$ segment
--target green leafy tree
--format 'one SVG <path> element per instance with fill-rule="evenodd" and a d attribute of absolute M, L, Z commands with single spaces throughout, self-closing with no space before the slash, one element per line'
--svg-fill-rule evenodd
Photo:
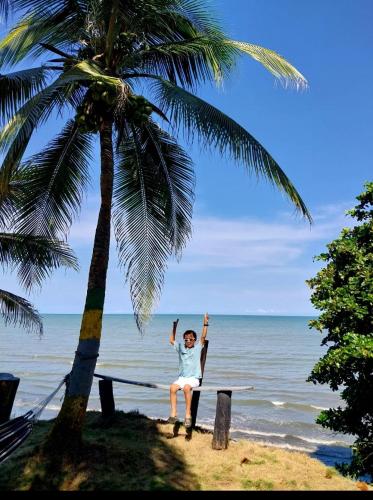
<path fill-rule="evenodd" d="M 80 207 L 82 196 L 89 179 L 92 141 L 95 136 L 99 138 L 101 170 L 100 184 L 101 202 L 96 229 L 79 341 L 67 391 L 51 437 L 51 442 L 61 436 L 65 445 L 79 442 L 100 344 L 109 252 L 111 222 L 113 222 L 120 263 L 129 282 L 131 298 L 138 327 L 142 329 L 160 295 L 168 259 L 173 255 L 179 258 L 191 234 L 192 205 L 194 198 L 194 175 L 192 161 L 177 141 L 182 132 L 189 140 L 198 139 L 205 148 L 216 149 L 280 189 L 302 215 L 311 220 L 310 214 L 294 186 L 266 149 L 248 132 L 235 121 L 196 95 L 197 87 L 209 82 L 219 85 L 230 74 L 239 55 L 248 54 L 286 84 L 305 89 L 307 82 L 300 72 L 275 52 L 258 46 L 229 39 L 201 0 L 30 0 L 0 0 L 1 11 L 6 16 L 11 5 L 20 15 L 19 21 L 0 42 L 0 67 L 12 67 L 27 57 L 50 57 L 42 66 L 3 75 L 0 81 L 0 111 L 4 126 L 0 133 L 0 150 L 5 155 L 1 170 L 5 186 L 7 177 L 21 162 L 33 132 L 55 112 L 69 111 L 70 116 L 61 132 L 39 153 L 22 163 L 29 176 L 29 185 L 20 210 L 17 225 L 21 231 L 48 237 L 67 232 Z"/>
<path fill-rule="evenodd" d="M 353 445 L 353 458 L 351 464 L 339 464 L 339 469 L 345 474 L 356 476 L 367 474 L 373 479 L 373 182 L 365 184 L 366 191 L 357 197 L 360 203 L 347 213 L 360 223 L 354 227 L 343 229 L 341 236 L 327 246 L 328 251 L 320 255 L 317 259 L 328 264 L 308 283 L 312 290 L 311 303 L 322 312 L 317 320 L 311 320 L 310 326 L 322 332 L 327 332 L 321 345 L 328 345 L 328 352 L 314 367 L 308 380 L 315 383 L 328 384 L 334 392 L 343 389 L 340 394 L 345 406 L 322 411 L 317 420 L 319 424 L 334 431 L 353 435 L 357 437 Z"/>
<path fill-rule="evenodd" d="M 78 269 L 77 260 L 66 243 L 41 236 L 9 231 L 12 224 L 12 215 L 16 205 L 16 201 L 26 184 L 19 171 L 16 176 L 8 180 L 6 189 L 1 191 L 0 230 L 0 263 L 4 269 L 8 268 L 17 272 L 20 284 L 28 291 L 37 286 L 41 286 L 43 280 L 50 275 L 52 270 L 62 266 Z M 28 300 L 8 291 L 0 289 L 0 314 L 6 324 L 20 325 L 28 330 L 35 330 L 43 334 L 43 323 L 39 313 Z"/>

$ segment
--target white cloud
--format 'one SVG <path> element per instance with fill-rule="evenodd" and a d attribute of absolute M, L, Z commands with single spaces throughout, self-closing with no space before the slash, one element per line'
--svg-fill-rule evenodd
<path fill-rule="evenodd" d="M 344 210 L 330 206 L 313 211 L 318 217 L 311 229 L 308 223 L 284 214 L 274 215 L 273 220 L 267 221 L 256 218 L 241 218 L 195 217 L 193 223 L 194 230 L 180 263 L 171 262 L 165 277 L 165 284 L 160 302 L 155 312 L 162 313 L 175 311 L 186 312 L 198 312 L 201 308 L 223 314 L 235 313 L 266 314 L 308 314 L 313 310 L 309 301 L 310 291 L 305 281 L 316 274 L 322 264 L 313 261 L 313 256 L 325 250 L 326 244 L 337 237 L 343 227 L 348 226 L 348 220 L 344 215 Z M 44 284 L 41 292 L 33 295 L 32 300 L 41 312 L 81 312 L 84 305 L 89 265 L 97 215 L 97 210 L 90 205 L 79 221 L 73 225 L 69 241 L 80 257 L 81 272 L 59 270 Z M 109 267 L 105 312 L 132 312 L 128 288 L 124 283 L 123 273 L 118 270 L 115 254 L 115 242 L 113 237 Z M 17 293 L 17 277 L 9 274 L 2 276 L 3 287 Z"/>
<path fill-rule="evenodd" d="M 232 219 L 212 217 L 195 217 L 193 221 L 193 234 L 184 251 L 181 263 L 170 262 L 169 269 L 180 272 L 189 272 L 193 270 L 255 268 L 262 267 L 279 268 L 286 266 L 296 265 L 297 260 L 302 257 L 307 250 L 318 242 L 326 244 L 337 236 L 342 228 L 349 225 L 349 219 L 344 215 L 347 205 L 343 204 L 321 206 L 315 210 L 314 223 L 311 227 L 305 220 L 300 220 L 283 213 L 275 217 L 273 221 L 265 221 L 255 218 L 248 218 Z M 84 247 L 91 248 L 95 232 L 97 209 L 91 209 L 84 212 L 80 220 L 73 225 L 70 234 L 69 241 L 72 247 Z M 115 241 L 112 234 L 112 250 L 115 251 Z"/>
<path fill-rule="evenodd" d="M 286 266 L 300 258 L 315 242 L 328 242 L 336 237 L 342 228 L 346 226 L 348 221 L 344 216 L 322 217 L 323 211 L 319 210 L 321 222 L 317 222 L 310 228 L 309 223 L 296 221 L 290 219 L 286 221 L 268 222 L 255 219 L 220 219 L 212 217 L 202 218 L 197 218 L 194 223 L 193 237 L 184 252 L 182 269 L 188 272 L 192 269 L 213 268 L 238 268 L 263 266 L 268 267 L 275 267 Z M 331 212 L 329 206 L 328 208 L 329 215 Z"/>

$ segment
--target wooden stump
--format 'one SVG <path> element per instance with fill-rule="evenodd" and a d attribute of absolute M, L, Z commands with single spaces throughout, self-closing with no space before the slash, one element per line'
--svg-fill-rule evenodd
<path fill-rule="evenodd" d="M 113 393 L 113 385 L 112 380 L 103 379 L 99 381 L 99 392 L 101 405 L 102 417 L 106 419 L 114 416 L 115 410 L 115 405 Z"/>
<path fill-rule="evenodd" d="M 229 441 L 229 433 L 231 421 L 231 401 L 232 391 L 217 391 L 217 401 L 215 421 L 213 437 L 212 444 L 212 448 L 216 450 L 227 449 Z"/>
<path fill-rule="evenodd" d="M 0 373 L 0 424 L 1 424 L 9 420 L 11 413 L 15 397 L 20 380 L 19 378 L 15 377 L 11 374 L 7 373 Z"/>

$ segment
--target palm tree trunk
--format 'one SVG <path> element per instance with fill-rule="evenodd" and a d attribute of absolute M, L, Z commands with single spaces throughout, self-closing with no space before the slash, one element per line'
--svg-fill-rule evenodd
<path fill-rule="evenodd" d="M 88 285 L 85 306 L 81 324 L 78 346 L 67 386 L 64 401 L 47 441 L 47 445 L 53 445 L 53 447 L 74 447 L 81 442 L 82 431 L 95 368 L 99 350 L 102 327 L 102 321 L 109 256 L 112 196 L 113 192 L 113 160 L 112 123 L 108 121 L 103 124 L 100 133 L 101 159 L 101 177 L 100 181 L 101 195 L 101 204 L 97 223 L 88 281 Z"/>

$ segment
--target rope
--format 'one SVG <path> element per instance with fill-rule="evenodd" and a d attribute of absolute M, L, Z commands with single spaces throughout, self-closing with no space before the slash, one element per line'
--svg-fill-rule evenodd
<path fill-rule="evenodd" d="M 65 376 L 58 386 L 52 393 L 39 403 L 31 410 L 33 414 L 32 420 L 35 422 L 49 402 L 53 399 L 56 394 L 60 389 L 64 383 L 66 383 L 67 376 Z"/>
<path fill-rule="evenodd" d="M 59 384 L 57 388 L 48 396 L 42 400 L 30 410 L 23 415 L 8 421 L 0 425 L 0 463 L 4 462 L 12 453 L 16 449 L 21 445 L 31 432 L 34 424 L 40 416 L 42 412 L 47 405 L 54 397 L 64 383 L 68 384 L 69 378 L 69 374 L 64 377 L 64 378 Z"/>

